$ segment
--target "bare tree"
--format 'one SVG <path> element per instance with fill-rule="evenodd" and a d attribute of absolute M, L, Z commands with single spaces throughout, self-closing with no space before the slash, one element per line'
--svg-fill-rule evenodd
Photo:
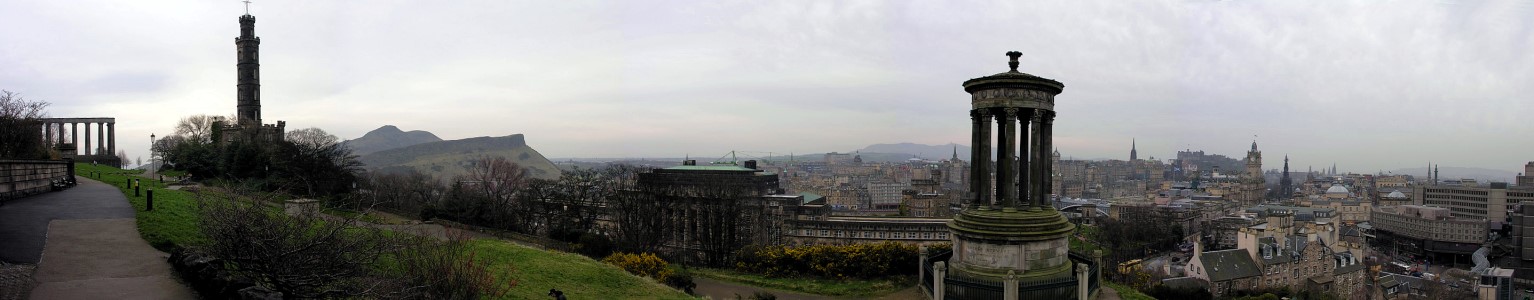
<path fill-rule="evenodd" d="M 419 216 L 424 208 L 437 202 L 443 192 L 443 188 L 439 182 L 427 175 L 417 172 L 412 171 L 398 174 L 390 173 L 370 173 L 364 181 L 367 194 L 377 203 L 378 208 L 402 215 L 413 216 Z"/>
<path fill-rule="evenodd" d="M 19 94 L 4 90 L 0 90 L 0 158 L 38 159 L 48 157 L 47 144 L 42 134 L 40 119 L 48 117 L 45 110 L 49 103 L 42 101 L 28 101 Z"/>
<path fill-rule="evenodd" d="M 174 134 L 182 137 L 189 141 L 199 143 L 211 143 L 212 135 L 216 122 L 224 120 L 224 117 L 209 115 L 194 115 L 182 118 L 174 128 Z"/>
<path fill-rule="evenodd" d="M 625 251 L 640 253 L 654 253 L 659 251 L 661 246 L 672 242 L 673 233 L 677 222 L 672 217 L 675 210 L 671 205 L 664 205 L 657 201 L 661 193 L 646 186 L 637 185 L 636 177 L 642 171 L 635 167 L 624 165 L 609 169 L 616 175 L 610 183 L 618 192 L 606 202 L 607 212 L 613 223 L 612 233 L 617 245 Z"/>
<path fill-rule="evenodd" d="M 317 149 L 333 145 L 339 142 L 339 138 L 326 132 L 320 128 L 314 127 L 299 129 L 290 131 L 285 134 L 286 140 L 299 146 Z"/>

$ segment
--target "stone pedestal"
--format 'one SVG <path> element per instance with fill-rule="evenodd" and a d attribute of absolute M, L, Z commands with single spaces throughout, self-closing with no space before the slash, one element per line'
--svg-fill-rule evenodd
<path fill-rule="evenodd" d="M 953 247 L 953 256 L 950 262 L 952 272 L 1002 281 L 1011 271 L 1020 279 L 1032 281 L 1037 279 L 1071 277 L 1068 238 L 1076 227 L 1055 209 L 1034 209 L 1020 210 L 1005 208 L 1000 210 L 980 208 L 966 210 L 958 214 L 948 224 L 952 233 Z"/>

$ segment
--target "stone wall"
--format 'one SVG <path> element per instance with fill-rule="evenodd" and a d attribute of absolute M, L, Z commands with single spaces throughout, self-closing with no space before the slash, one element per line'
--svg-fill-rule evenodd
<path fill-rule="evenodd" d="M 72 161 L 68 160 L 0 160 L 0 201 L 18 198 L 53 190 L 57 186 L 66 186 L 74 184 L 74 166 Z"/>

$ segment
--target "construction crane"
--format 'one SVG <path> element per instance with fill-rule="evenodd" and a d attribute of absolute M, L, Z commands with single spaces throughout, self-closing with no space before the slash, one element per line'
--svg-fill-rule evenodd
<path fill-rule="evenodd" d="M 749 159 L 755 159 L 765 164 L 770 164 L 774 156 L 775 152 L 751 151 L 745 151 L 733 150 L 711 163 L 717 165 L 739 165 L 738 161 L 741 156 Z M 745 154 L 748 153 L 762 154 L 763 153 L 767 154 L 766 158 L 755 155 Z M 729 160 L 725 160 L 727 157 Z"/>

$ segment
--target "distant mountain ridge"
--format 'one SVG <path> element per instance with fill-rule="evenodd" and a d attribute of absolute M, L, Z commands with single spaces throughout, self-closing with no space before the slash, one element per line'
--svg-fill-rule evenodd
<path fill-rule="evenodd" d="M 1512 171 L 1493 169 L 1466 167 L 1459 167 L 1441 166 L 1439 169 L 1439 179 L 1444 180 L 1454 180 L 1466 178 L 1482 181 L 1509 182 L 1513 182 L 1518 172 Z M 1398 169 L 1387 171 L 1389 174 L 1400 175 L 1411 175 L 1417 178 L 1429 175 L 1428 168 L 1424 167 Z"/>
<path fill-rule="evenodd" d="M 367 169 L 380 172 L 397 172 L 414 171 L 433 176 L 445 182 L 457 176 L 466 174 L 476 160 L 487 157 L 504 157 L 527 169 L 532 177 L 547 179 L 557 179 L 561 173 L 557 166 L 536 150 L 526 144 L 524 134 L 513 134 L 508 136 L 494 137 L 479 137 L 456 140 L 434 141 L 381 150 L 360 156 L 359 161 L 363 163 Z M 382 130 L 394 127 L 386 125 Z M 392 134 L 386 132 L 385 136 Z"/>
<path fill-rule="evenodd" d="M 911 143 L 896 143 L 892 144 L 874 144 L 855 151 L 858 153 L 896 153 L 913 155 L 924 159 L 935 160 L 950 159 L 957 150 L 958 158 L 966 161 L 970 160 L 970 147 L 953 143 L 940 145 L 930 145 Z"/>
<path fill-rule="evenodd" d="M 426 143 L 442 141 L 443 140 L 428 131 L 416 130 L 405 132 L 392 125 L 386 125 L 367 133 L 356 139 L 344 141 L 343 144 L 352 149 L 355 155 L 364 155 L 376 152 Z"/>

